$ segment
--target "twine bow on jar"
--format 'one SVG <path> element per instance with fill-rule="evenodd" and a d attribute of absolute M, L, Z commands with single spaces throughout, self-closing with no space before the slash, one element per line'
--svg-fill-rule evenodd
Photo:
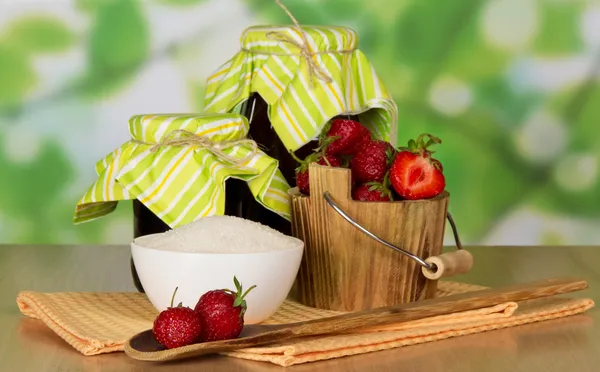
<path fill-rule="evenodd" d="M 292 45 L 299 49 L 300 53 L 283 53 L 262 51 L 250 50 L 246 48 L 242 48 L 243 51 L 255 54 L 282 56 L 300 56 L 307 64 L 309 75 L 309 83 L 313 86 L 315 77 L 330 84 L 333 80 L 325 68 L 319 65 L 315 57 L 316 55 L 337 53 L 342 54 L 355 52 L 356 48 L 337 50 L 312 51 L 305 32 L 301 27 L 297 20 L 288 9 L 284 6 L 280 0 L 275 1 L 284 11 L 292 21 L 302 40 L 298 41 L 287 33 L 275 31 L 271 31 L 266 34 L 267 38 Z"/>
<path fill-rule="evenodd" d="M 130 142 L 151 146 L 150 151 L 155 152 L 164 147 L 179 147 L 192 146 L 206 149 L 213 153 L 219 159 L 239 166 L 243 165 L 252 159 L 258 153 L 258 145 L 254 140 L 245 138 L 240 140 L 215 142 L 204 136 L 199 136 L 192 132 L 185 130 L 180 129 L 172 131 L 163 137 L 160 142 L 151 143 L 134 139 Z M 225 153 L 224 150 L 239 145 L 249 145 L 250 151 L 243 157 L 234 157 Z"/>

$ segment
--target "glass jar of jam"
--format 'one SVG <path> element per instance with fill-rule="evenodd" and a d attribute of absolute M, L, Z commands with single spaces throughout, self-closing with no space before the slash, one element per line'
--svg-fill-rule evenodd
<path fill-rule="evenodd" d="M 295 170 L 298 165 L 284 145 L 271 125 L 268 115 L 268 105 L 258 93 L 253 93 L 247 101 L 242 105 L 241 114 L 248 118 L 250 126 L 249 137 L 259 144 L 261 148 L 266 154 L 279 161 L 279 168 L 284 177 L 291 187 L 295 187 Z M 259 204 L 255 199 L 245 181 L 231 178 L 226 181 L 225 214 L 250 220 L 264 224 L 287 235 L 291 235 L 291 225 L 289 221 Z M 145 235 L 166 232 L 171 228 L 139 201 L 133 199 L 134 238 Z M 303 158 L 311 153 L 318 145 L 318 141 L 312 140 L 294 153 L 299 157 Z M 134 261 L 130 259 L 131 270 L 134 283 L 138 291 L 145 292 L 136 271 Z"/>

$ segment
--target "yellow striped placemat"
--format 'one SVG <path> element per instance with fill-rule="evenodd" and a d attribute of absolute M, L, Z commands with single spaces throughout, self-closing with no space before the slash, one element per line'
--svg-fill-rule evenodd
<path fill-rule="evenodd" d="M 300 339 L 262 347 L 246 349 L 225 354 L 232 357 L 268 362 L 285 366 L 372 352 L 509 327 L 583 313 L 595 305 L 591 299 L 550 298 L 518 304 L 510 302 L 486 308 L 358 331 L 332 336 Z M 39 319 L 74 348 L 84 355 L 93 355 L 121 351 L 126 340 L 135 334 L 150 328 L 157 312 L 142 293 L 75 293 L 71 292 L 47 293 L 24 291 L 19 293 L 16 301 L 21 312 L 28 317 Z M 310 308 L 288 300 L 265 324 L 285 324 L 335 315 L 337 312 Z M 438 295 L 442 296 L 482 289 L 478 286 L 449 282 L 440 282 Z"/>

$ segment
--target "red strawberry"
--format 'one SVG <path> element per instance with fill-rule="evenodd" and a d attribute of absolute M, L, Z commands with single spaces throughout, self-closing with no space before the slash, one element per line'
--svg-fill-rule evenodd
<path fill-rule="evenodd" d="M 201 338 L 202 326 L 200 316 L 192 309 L 188 307 L 182 307 L 181 302 L 177 307 L 173 307 L 173 302 L 177 288 L 176 288 L 173 294 L 170 307 L 160 313 L 155 320 L 153 324 L 153 334 L 156 340 L 162 345 L 169 349 L 183 346 L 195 343 Z"/>
<path fill-rule="evenodd" d="M 387 142 L 378 140 L 371 140 L 371 141 L 363 145 L 360 151 L 356 154 L 352 160 L 351 165 L 353 181 L 359 184 L 371 182 L 383 182 L 385 176 L 388 170 L 388 167 L 393 157 L 394 150 L 391 144 Z"/>
<path fill-rule="evenodd" d="M 308 170 L 303 170 L 305 171 L 297 172 L 296 175 L 296 184 L 300 192 L 305 195 L 310 195 L 309 174 Z"/>
<path fill-rule="evenodd" d="M 310 195 L 309 172 L 308 170 L 309 164 L 315 162 L 320 165 L 332 166 L 333 167 L 338 167 L 342 166 L 340 159 L 335 156 L 331 155 L 323 156 L 322 153 L 313 153 L 308 156 L 303 160 L 297 159 L 292 152 L 292 156 L 301 164 L 296 170 L 296 185 L 301 193 L 306 195 Z"/>
<path fill-rule="evenodd" d="M 416 141 L 411 139 L 408 143 L 408 148 L 401 148 L 397 154 L 392 164 L 390 171 L 390 177 L 391 183 L 398 195 L 405 199 L 413 200 L 416 199 L 425 199 L 434 197 L 441 193 L 445 187 L 445 179 L 442 166 L 440 162 L 432 157 L 433 152 L 427 149 L 430 145 L 442 143 L 440 139 L 429 134 L 421 134 Z M 429 140 L 425 143 L 426 136 Z"/>
<path fill-rule="evenodd" d="M 352 196 L 354 200 L 363 201 L 373 202 L 384 201 L 392 201 L 391 195 L 391 191 L 388 189 L 384 189 L 381 184 L 362 184 L 353 191 Z"/>
<path fill-rule="evenodd" d="M 371 134 L 367 128 L 357 121 L 346 119 L 335 119 L 330 122 L 330 126 L 324 130 L 326 135 L 321 138 L 321 147 L 325 149 L 325 153 L 329 155 L 354 155 L 359 149 L 362 142 L 367 141 L 371 139 Z"/>
<path fill-rule="evenodd" d="M 234 281 L 236 288 L 236 292 L 227 289 L 210 291 L 201 296 L 195 308 L 202 321 L 202 341 L 214 341 L 232 339 L 238 337 L 243 329 L 244 325 L 244 314 L 247 307 L 245 297 L 255 286 L 250 287 L 246 292 L 242 294 L 242 287 L 238 280 L 234 276 Z"/>

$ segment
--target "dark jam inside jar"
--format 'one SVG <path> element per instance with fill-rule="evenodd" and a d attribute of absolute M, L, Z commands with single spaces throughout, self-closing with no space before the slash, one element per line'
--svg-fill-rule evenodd
<path fill-rule="evenodd" d="M 262 150 L 271 157 L 279 160 L 279 169 L 291 187 L 295 187 L 295 169 L 298 165 L 281 141 L 271 125 L 268 115 L 268 105 L 256 92 L 242 105 L 241 114 L 247 117 L 250 125 L 249 136 L 260 145 Z M 261 223 L 288 235 L 291 235 L 291 225 L 289 221 L 260 205 L 255 199 L 245 182 L 231 178 L 226 181 L 225 187 L 226 191 L 225 214 L 250 220 Z M 151 211 L 136 199 L 133 203 L 134 219 L 134 237 L 169 231 L 170 227 L 161 220 Z M 294 153 L 302 159 L 313 151 L 318 145 L 317 140 L 309 142 Z M 137 274 L 132 258 L 130 264 L 134 283 L 139 292 L 145 292 Z"/>

